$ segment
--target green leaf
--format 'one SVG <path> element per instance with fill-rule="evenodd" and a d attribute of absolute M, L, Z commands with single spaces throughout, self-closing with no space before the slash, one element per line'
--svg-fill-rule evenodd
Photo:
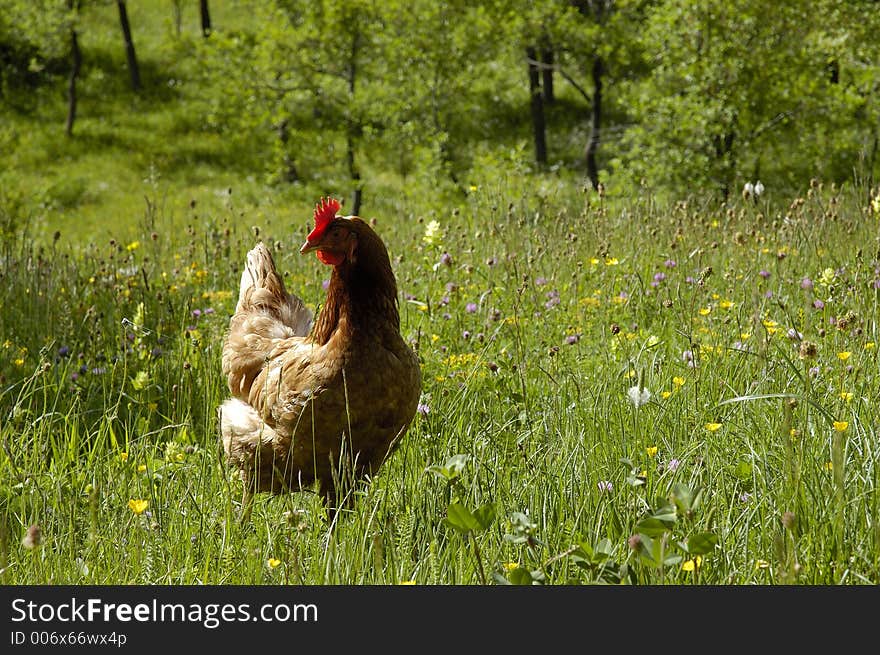
<path fill-rule="evenodd" d="M 479 522 L 473 514 L 465 507 L 459 503 L 451 503 L 447 511 L 446 524 L 462 534 L 467 534 L 481 527 Z"/>
<path fill-rule="evenodd" d="M 682 513 L 686 513 L 692 509 L 694 497 L 694 492 L 687 485 L 680 483 L 673 484 L 673 486 L 669 496 L 670 499 Z"/>
<path fill-rule="evenodd" d="M 718 543 L 718 537 L 714 533 L 708 532 L 701 532 L 690 536 L 687 541 L 687 550 L 689 554 L 696 555 L 700 555 L 712 552 L 716 547 Z"/>
<path fill-rule="evenodd" d="M 641 486 L 646 484 L 646 479 L 642 477 L 631 474 L 627 476 L 626 481 L 630 486 L 636 487 Z"/>
<path fill-rule="evenodd" d="M 508 573 L 508 578 L 511 584 L 516 585 L 531 585 L 533 581 L 532 575 L 529 570 L 521 566 L 511 569 Z"/>
<path fill-rule="evenodd" d="M 479 527 L 485 530 L 491 526 L 495 519 L 496 513 L 494 503 L 487 503 L 475 510 L 472 515 L 478 524 Z"/>
<path fill-rule="evenodd" d="M 669 527 L 673 526 L 677 520 L 677 513 L 675 505 L 666 504 L 654 510 L 651 516 L 657 520 L 661 521 Z"/>
<path fill-rule="evenodd" d="M 654 517 L 648 517 L 641 520 L 636 524 L 637 532 L 643 535 L 654 537 L 660 536 L 669 530 L 669 526 L 664 522 Z"/>
<path fill-rule="evenodd" d="M 465 469 L 469 458 L 467 454 L 458 454 L 450 457 L 441 465 L 432 465 L 427 467 L 426 471 L 444 479 L 448 482 L 452 482 L 459 478 Z"/>

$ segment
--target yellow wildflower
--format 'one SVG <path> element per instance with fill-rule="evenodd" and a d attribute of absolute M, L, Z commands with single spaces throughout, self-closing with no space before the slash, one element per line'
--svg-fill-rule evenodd
<path fill-rule="evenodd" d="M 722 423 L 709 422 L 704 425 L 705 429 L 710 432 L 716 432 L 722 427 Z"/>
<path fill-rule="evenodd" d="M 658 447 L 654 446 L 651 446 L 646 448 L 646 453 L 647 451 L 648 456 L 652 458 L 655 457 L 658 451 Z"/>
<path fill-rule="evenodd" d="M 769 568 L 770 565 L 768 561 L 762 559 L 758 559 L 755 564 L 755 568 L 758 569 L 765 569 Z"/>
<path fill-rule="evenodd" d="M 712 310 L 711 307 L 705 307 L 699 309 L 699 314 L 702 316 L 706 316 L 710 314 Z"/>
<path fill-rule="evenodd" d="M 668 399 L 672 394 L 672 392 L 665 390 L 660 393 L 660 394 L 663 399 Z"/>
<path fill-rule="evenodd" d="M 680 387 L 684 385 L 686 381 L 684 377 L 678 376 L 674 376 L 672 382 L 678 387 Z"/>
<path fill-rule="evenodd" d="M 846 421 L 833 421 L 833 427 L 836 432 L 843 432 L 847 430 L 849 423 Z"/>
<path fill-rule="evenodd" d="M 149 500 L 139 499 L 130 499 L 127 504 L 129 509 L 136 515 L 141 515 L 147 508 L 149 504 Z"/>
<path fill-rule="evenodd" d="M 282 562 L 279 560 L 275 558 L 270 557 L 267 562 L 268 566 L 272 569 L 274 569 L 278 567 Z"/>
<path fill-rule="evenodd" d="M 126 247 L 126 250 L 130 252 L 135 250 L 139 248 L 141 243 L 137 240 L 130 242 Z"/>
<path fill-rule="evenodd" d="M 843 400 L 848 403 L 849 402 L 853 399 L 854 395 L 853 393 L 844 391 L 840 391 L 839 397 Z"/>
<path fill-rule="evenodd" d="M 124 451 L 119 453 L 119 457 L 121 461 L 125 462 L 128 458 L 128 452 Z"/>
<path fill-rule="evenodd" d="M 850 357 L 852 355 L 851 351 L 842 351 L 844 352 L 839 352 L 837 355 L 838 359 L 842 361 L 847 361 Z"/>
<path fill-rule="evenodd" d="M 689 572 L 699 569 L 702 563 L 702 557 L 698 555 L 696 558 L 685 561 L 682 565 L 682 570 Z"/>
<path fill-rule="evenodd" d="M 503 564 L 504 568 L 509 572 L 518 569 L 520 565 L 516 562 L 507 562 Z"/>

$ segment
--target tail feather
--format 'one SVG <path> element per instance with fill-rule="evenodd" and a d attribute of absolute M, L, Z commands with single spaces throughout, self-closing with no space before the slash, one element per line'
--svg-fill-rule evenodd
<path fill-rule="evenodd" d="M 230 323 L 230 331 L 224 344 L 222 360 L 223 372 L 227 375 L 229 387 L 233 394 L 240 398 L 246 398 L 253 382 L 265 363 L 267 356 L 279 340 L 308 334 L 312 325 L 312 313 L 298 297 L 287 292 L 270 253 L 264 244 L 260 243 L 247 254 L 247 263 L 241 277 L 240 291 L 235 313 Z"/>
<path fill-rule="evenodd" d="M 312 314 L 300 298 L 287 292 L 281 277 L 278 273 L 271 254 L 264 244 L 259 243 L 247 254 L 247 264 L 242 272 L 239 297 L 235 313 L 262 311 L 271 314 L 293 332 L 292 336 L 306 336 L 312 325 Z"/>

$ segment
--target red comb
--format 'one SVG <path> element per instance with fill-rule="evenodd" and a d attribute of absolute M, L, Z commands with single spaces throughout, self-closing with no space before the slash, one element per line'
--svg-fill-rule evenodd
<path fill-rule="evenodd" d="M 333 198 L 322 198 L 320 202 L 316 204 L 314 214 L 315 227 L 307 238 L 308 242 L 320 238 L 331 222 L 335 217 L 337 212 L 340 208 L 340 202 Z"/>

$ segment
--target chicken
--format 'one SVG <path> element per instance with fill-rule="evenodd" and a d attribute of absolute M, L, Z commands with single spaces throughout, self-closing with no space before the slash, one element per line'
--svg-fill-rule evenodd
<path fill-rule="evenodd" d="M 249 516 L 254 493 L 309 490 L 316 481 L 328 507 L 335 512 L 355 481 L 376 472 L 405 434 L 415 414 L 421 390 L 421 373 L 417 355 L 401 336 L 396 282 L 385 245 L 375 231 L 358 216 L 338 216 L 339 201 L 322 198 L 314 213 L 315 227 L 299 251 L 303 254 L 315 251 L 319 260 L 333 269 L 325 301 L 315 322 L 302 301 L 287 292 L 268 249 L 260 242 L 248 253 L 237 304 L 223 348 L 222 367 L 232 396 L 219 408 L 222 443 L 228 463 L 239 468 L 244 485 L 242 518 Z"/>

